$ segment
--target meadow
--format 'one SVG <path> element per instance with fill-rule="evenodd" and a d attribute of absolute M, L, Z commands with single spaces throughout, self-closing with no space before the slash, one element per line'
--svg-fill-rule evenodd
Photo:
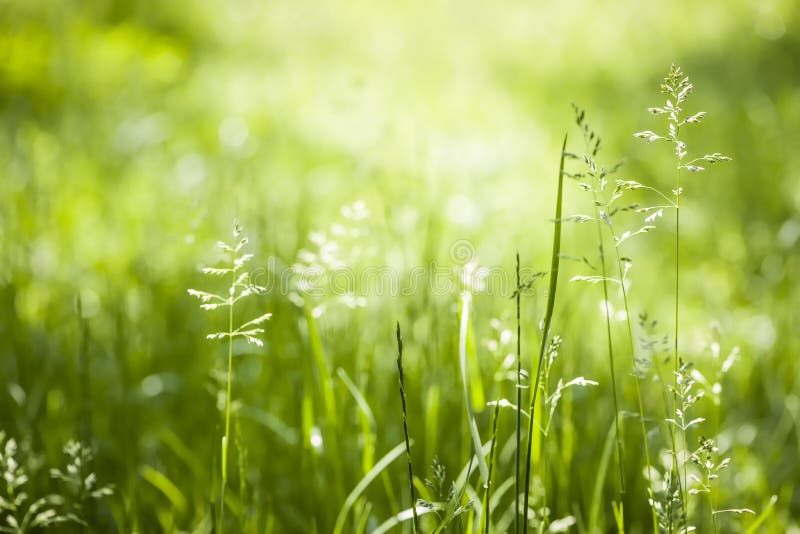
<path fill-rule="evenodd" d="M 634 2 L 403 2 L 177 2 L 9 0 L 0 7 L 0 417 L 0 532 L 405 533 L 800 533 L 800 164 L 799 9 L 791 0 L 653 4 Z"/>

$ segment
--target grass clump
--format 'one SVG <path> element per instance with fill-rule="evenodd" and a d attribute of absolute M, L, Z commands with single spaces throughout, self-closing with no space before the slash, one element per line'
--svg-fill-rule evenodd
<path fill-rule="evenodd" d="M 101 485 L 91 465 L 94 454 L 93 448 L 74 440 L 67 441 L 62 450 L 68 459 L 64 467 L 50 469 L 50 478 L 55 480 L 60 491 L 36 498 L 31 493 L 30 485 L 32 473 L 26 466 L 27 461 L 23 457 L 16 439 L 6 436 L 5 431 L 0 431 L 0 485 L 3 489 L 0 499 L 0 532 L 19 534 L 49 530 L 60 524 L 77 524 L 82 532 L 92 531 L 95 521 L 90 507 L 114 493 L 111 485 Z"/>
<path fill-rule="evenodd" d="M 26 490 L 26 486 L 29 481 L 29 476 L 18 458 L 18 444 L 14 438 L 6 438 L 5 432 L 0 431 L 0 470 L 2 474 L 3 494 L 0 498 L 0 532 L 23 534 L 33 529 L 44 528 L 68 521 L 79 521 L 76 516 L 60 511 L 57 505 L 61 504 L 61 499 L 55 495 L 50 495 L 33 500 Z"/>
<path fill-rule="evenodd" d="M 270 313 L 252 312 L 269 284 L 255 278 L 244 230 L 234 221 L 232 241 L 218 243 L 219 261 L 202 270 L 212 291 L 193 289 L 160 321 L 151 321 L 143 290 L 125 303 L 143 319 L 114 340 L 102 315 L 107 296 L 79 300 L 80 331 L 69 329 L 77 347 L 73 391 L 28 387 L 23 358 L 2 365 L 14 375 L 7 389 L 20 415 L 15 433 L 27 436 L 22 443 L 40 443 L 58 468 L 48 470 L 46 453 L 23 463 L 16 441 L 1 439 L 0 532 L 40 531 L 63 521 L 62 529 L 89 529 L 105 522 L 107 531 L 285 532 L 482 534 L 516 532 L 598 534 L 604 532 L 729 532 L 740 515 L 748 532 L 775 525 L 793 486 L 787 482 L 755 519 L 748 508 L 731 508 L 731 488 L 745 492 L 762 483 L 751 469 L 731 481 L 730 474 L 740 451 L 760 439 L 755 425 L 732 426 L 722 388 L 744 375 L 726 375 L 740 351 L 721 356 L 717 335 L 705 366 L 684 315 L 689 303 L 681 283 L 690 261 L 676 220 L 675 287 L 651 281 L 674 270 L 669 262 L 650 273 L 649 286 L 640 291 L 637 245 L 653 243 L 656 225 L 681 213 L 684 178 L 728 157 L 715 153 L 693 159 L 686 154 L 684 129 L 704 118 L 682 112 L 692 84 L 674 67 L 664 84 L 668 103 L 651 111 L 668 119 L 665 133 L 641 132 L 636 137 L 675 146 L 676 174 L 672 196 L 622 176 L 621 166 L 605 163 L 601 140 L 582 109 L 574 107 L 579 149 L 569 154 L 565 136 L 560 155 L 553 224 L 543 223 L 549 241 L 542 247 L 535 228 L 525 228 L 526 246 L 517 251 L 514 271 L 460 260 L 451 247 L 450 262 L 440 266 L 446 242 L 492 244 L 481 257 L 506 256 L 518 236 L 493 234 L 490 210 L 472 220 L 468 185 L 434 213 L 370 196 L 371 215 L 363 201 L 341 209 L 345 220 L 324 232 L 307 232 L 320 222 L 300 219 L 294 233 L 285 229 L 286 219 L 271 216 L 264 234 L 282 233 L 266 247 L 280 255 L 267 265 L 282 283 L 266 307 L 277 316 L 265 332 Z M 66 467 L 61 459 L 61 441 L 40 431 L 38 411 L 47 411 L 48 421 L 79 428 L 92 417 L 92 434 L 108 444 L 108 418 L 85 409 L 104 397 L 103 368 L 117 363 L 124 378 L 114 417 L 131 423 L 124 449 L 111 443 L 105 451 L 129 452 L 127 473 L 113 481 L 124 493 L 105 507 L 111 490 L 93 475 L 92 449 L 74 442 L 65 447 Z M 197 315 L 194 299 L 224 325 L 209 334 L 184 336 L 181 357 L 212 339 L 215 368 L 170 370 L 160 350 L 174 345 L 151 347 L 150 328 L 172 333 L 187 313 Z M 675 316 L 675 330 L 665 335 L 638 304 L 661 299 Z M 209 416 L 191 408 L 204 386 L 217 401 L 216 430 L 209 431 Z M 35 318 L 41 294 L 7 295 L 12 309 Z M 796 399 L 789 397 L 776 434 L 792 445 Z M 574 178 L 585 215 L 570 215 L 563 181 Z M 375 280 L 360 275 L 372 268 L 385 269 L 388 294 L 374 294 Z M 235 358 L 268 341 L 276 358 Z M 547 272 L 522 273 L 521 256 L 549 265 Z M 380 247 L 385 264 L 366 265 L 366 251 Z M 384 330 L 388 317 L 398 317 L 394 340 Z M 114 326 L 125 326 L 129 312 L 117 310 Z M 415 470 L 434 460 L 427 481 Z M 532 285 L 547 276 L 550 285 L 535 293 Z M 375 234 L 385 236 L 387 246 L 373 247 Z M 667 251 L 649 259 L 672 258 L 672 236 Z M 120 353 L 115 359 L 102 357 L 107 346 Z M 573 246 L 579 252 L 573 258 L 562 253 Z M 196 379 L 212 375 L 212 387 Z"/>

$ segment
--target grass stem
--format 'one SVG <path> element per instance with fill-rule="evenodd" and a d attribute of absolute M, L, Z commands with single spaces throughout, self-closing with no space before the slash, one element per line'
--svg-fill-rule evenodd
<path fill-rule="evenodd" d="M 619 415 L 620 411 L 617 390 L 617 385 L 611 327 L 611 316 L 604 241 L 601 224 L 601 219 L 598 206 L 600 202 L 597 197 L 597 192 L 593 188 L 593 202 L 595 214 L 602 279 L 602 286 L 604 299 L 603 304 L 606 327 L 606 336 L 614 413 L 615 438 L 619 475 L 620 510 L 624 510 L 622 504 L 626 492 L 625 483 L 625 473 L 622 444 L 622 439 L 620 431 Z M 620 512 L 622 520 L 624 524 L 624 513 Z M 610 221 L 610 216 L 604 219 Z M 587 151 L 589 149 L 587 139 Z"/>
<path fill-rule="evenodd" d="M 514 523 L 515 529 L 515 533 L 519 534 L 519 505 L 520 483 L 520 459 L 521 425 L 522 387 L 521 380 L 522 375 L 521 360 L 521 332 L 520 309 L 521 290 L 520 269 L 520 260 L 519 253 L 517 250 L 516 257 L 516 324 L 517 328 L 516 337 L 516 360 L 517 365 L 516 380 L 516 438 L 515 461 L 515 518 Z"/>
<path fill-rule="evenodd" d="M 486 484 L 486 489 L 483 508 L 484 512 L 484 534 L 489 534 L 491 521 L 491 508 L 490 502 L 491 496 L 492 478 L 494 467 L 494 460 L 496 444 L 498 422 L 499 416 L 499 403 L 495 403 L 495 406 L 493 414 L 492 437 L 490 449 L 488 466 L 489 470 L 489 478 Z"/>
<path fill-rule="evenodd" d="M 225 431 L 221 443 L 221 485 L 219 509 L 219 530 L 220 534 L 224 532 L 225 493 L 227 484 L 227 455 L 230 432 L 230 414 L 232 387 L 232 376 L 233 350 L 232 352 L 234 326 L 233 322 L 234 316 L 234 307 L 235 301 L 233 293 L 231 293 L 229 299 L 228 349 L 226 386 L 225 421 Z M 234 269 L 231 269 L 231 287 L 234 287 L 236 283 L 236 274 Z"/>

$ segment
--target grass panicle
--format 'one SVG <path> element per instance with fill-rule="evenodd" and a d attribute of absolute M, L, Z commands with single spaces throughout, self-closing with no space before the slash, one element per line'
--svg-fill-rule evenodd
<path fill-rule="evenodd" d="M 681 205 L 681 198 L 683 194 L 682 172 L 696 173 L 703 172 L 706 164 L 711 165 L 732 159 L 717 152 L 690 159 L 686 143 L 682 135 L 682 128 L 700 123 L 706 117 L 706 112 L 700 111 L 687 116 L 683 107 L 694 90 L 694 86 L 678 65 L 673 64 L 661 85 L 661 93 L 667 96 L 665 105 L 647 108 L 651 114 L 666 117 L 667 132 L 658 133 L 650 131 L 637 132 L 634 136 L 649 143 L 660 141 L 672 143 L 675 159 L 675 187 L 672 192 L 674 196 L 675 221 L 674 308 L 674 334 L 673 343 L 674 381 L 672 385 L 673 399 L 673 409 L 677 417 L 680 386 L 679 382 L 684 364 L 679 354 L 680 321 L 681 227 L 680 223 Z M 683 479 L 679 480 L 684 504 L 682 508 L 686 514 L 688 497 L 688 473 L 685 460 L 683 466 Z M 673 470 L 677 475 L 679 468 L 675 430 L 672 426 L 670 431 L 672 444 Z M 681 437 L 683 444 L 683 450 L 687 452 L 687 429 L 681 429 Z M 684 516 L 684 524 L 688 520 Z"/>
<path fill-rule="evenodd" d="M 585 170 L 578 176 L 590 182 L 581 182 L 583 189 L 591 192 L 599 255 L 597 259 L 600 266 L 601 285 L 603 293 L 603 303 L 606 331 L 606 343 L 611 383 L 611 394 L 614 411 L 614 421 L 618 470 L 618 484 L 619 496 L 618 513 L 623 527 L 620 531 L 624 530 L 624 508 L 622 508 L 626 492 L 625 483 L 625 467 L 620 420 L 621 411 L 618 396 L 617 376 L 611 326 L 612 314 L 610 310 L 609 283 L 606 254 L 606 240 L 602 227 L 612 228 L 611 218 L 621 209 L 611 205 L 606 196 L 606 189 L 609 185 L 609 177 L 615 173 L 619 165 L 614 166 L 609 170 L 599 165 L 596 160 L 601 146 L 601 139 L 585 120 L 585 111 L 573 105 L 577 124 L 582 131 L 585 151 L 582 158 L 585 164 Z M 625 282 L 620 273 L 619 285 L 623 287 Z M 632 208 L 624 206 L 622 210 L 627 210 Z"/>
<path fill-rule="evenodd" d="M 249 241 L 243 234 L 243 227 L 235 219 L 232 234 L 233 240 L 230 244 L 220 241 L 216 244 L 228 259 L 224 267 L 205 267 L 203 273 L 212 277 L 229 277 L 230 283 L 226 295 L 222 295 L 193 289 L 188 290 L 188 294 L 199 299 L 201 309 L 208 311 L 219 309 L 227 309 L 228 321 L 227 330 L 208 334 L 207 340 L 227 340 L 227 362 L 224 429 L 224 433 L 221 439 L 221 479 L 219 509 L 219 532 L 224 533 L 225 495 L 228 479 L 228 447 L 231 435 L 231 414 L 233 371 L 233 345 L 235 339 L 242 339 L 259 347 L 264 345 L 259 336 L 265 332 L 260 325 L 271 318 L 272 313 L 265 313 L 235 327 L 235 305 L 250 296 L 266 293 L 266 288 L 253 283 L 245 268 L 254 255 L 242 252 Z"/>
<path fill-rule="evenodd" d="M 113 494 L 113 486 L 100 484 L 91 464 L 95 452 L 90 446 L 71 439 L 63 446 L 62 450 L 67 460 L 65 466 L 50 469 L 49 474 L 58 489 L 58 493 L 50 493 L 37 497 L 31 494 L 30 483 L 35 474 L 27 468 L 37 464 L 31 461 L 30 447 L 21 447 L 15 438 L 8 436 L 0 429 L 0 533 L 22 534 L 56 528 L 56 525 L 68 523 L 79 527 L 83 533 L 93 528 L 92 505 L 105 499 Z"/>

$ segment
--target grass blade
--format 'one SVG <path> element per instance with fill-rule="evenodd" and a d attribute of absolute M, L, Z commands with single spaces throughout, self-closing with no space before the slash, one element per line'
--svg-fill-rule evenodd
<path fill-rule="evenodd" d="M 419 522 L 416 510 L 416 500 L 414 488 L 414 482 L 411 455 L 410 452 L 410 442 L 408 430 L 407 419 L 406 398 L 405 394 L 403 364 L 402 358 L 403 354 L 403 346 L 400 325 L 397 321 L 396 332 L 397 344 L 398 348 L 397 365 L 399 376 L 399 388 L 402 406 L 403 422 L 403 426 L 406 452 L 408 464 L 408 473 L 411 502 L 411 506 L 413 517 L 412 529 L 414 533 L 419 532 Z"/>
<path fill-rule="evenodd" d="M 383 457 L 374 466 L 359 482 L 347 496 L 344 503 L 337 516 L 333 531 L 333 534 L 342 534 L 347 516 L 358 498 L 378 475 L 385 469 L 405 451 L 405 443 L 400 443 L 393 448 Z"/>
<path fill-rule="evenodd" d="M 519 253 L 517 250 L 516 257 L 516 314 L 517 336 L 516 343 L 517 373 L 516 380 L 517 396 L 516 419 L 516 438 L 515 461 L 515 511 L 514 530 L 516 534 L 519 534 L 519 518 L 520 470 L 520 460 L 522 393 L 521 377 L 522 373 L 521 364 L 521 332 L 520 309 L 521 288 L 520 271 L 520 260 Z"/>
<path fill-rule="evenodd" d="M 462 298 L 461 317 L 459 335 L 459 361 L 465 402 L 467 412 L 468 422 L 481 476 L 484 482 L 488 481 L 488 467 L 484 456 L 482 452 L 482 444 L 474 416 L 468 388 L 467 371 L 467 335 L 469 320 L 469 307 L 471 296 L 469 293 L 463 293 Z"/>
<path fill-rule="evenodd" d="M 541 374 L 543 361 L 549 335 L 555 301 L 560 260 L 562 215 L 563 181 L 566 143 L 567 135 L 565 134 L 561 149 L 555 216 L 549 288 L 548 297 L 536 376 L 530 404 L 530 414 L 534 413 Z M 527 514 L 529 499 L 529 495 L 531 464 L 531 449 L 533 433 L 534 419 L 532 416 L 529 421 L 523 505 L 523 534 L 527 534 L 528 527 Z"/>
<path fill-rule="evenodd" d="M 188 501 L 176 484 L 161 472 L 148 465 L 142 465 L 139 470 L 140 476 L 163 494 L 169 501 L 173 508 L 179 515 L 183 515 L 187 511 L 188 505 Z"/>
<path fill-rule="evenodd" d="M 603 485 L 611 458 L 615 436 L 615 425 L 612 424 L 608 431 L 598 468 L 593 489 L 589 513 L 588 532 L 600 532 L 604 531 L 604 525 L 598 524 L 598 520 L 602 496 Z"/>
<path fill-rule="evenodd" d="M 410 519 L 415 516 L 419 516 L 436 511 L 433 509 L 421 506 L 415 507 L 404 510 L 380 524 L 371 534 L 384 534 L 391 531 L 395 527 L 401 523 Z"/>
<path fill-rule="evenodd" d="M 494 465 L 494 461 L 497 433 L 497 429 L 499 414 L 499 403 L 495 405 L 493 415 L 492 436 L 489 457 L 489 462 L 488 466 L 489 470 L 489 476 L 486 485 L 485 496 L 484 498 L 485 502 L 483 511 L 484 517 L 484 533 L 489 534 L 491 519 L 491 513 L 490 504 L 491 494 L 492 476 Z"/>
<path fill-rule="evenodd" d="M 762 512 L 758 517 L 750 526 L 747 530 L 745 534 L 754 534 L 759 531 L 759 529 L 766 519 L 772 514 L 775 505 L 778 499 L 778 495 L 772 495 L 767 504 Z"/>

